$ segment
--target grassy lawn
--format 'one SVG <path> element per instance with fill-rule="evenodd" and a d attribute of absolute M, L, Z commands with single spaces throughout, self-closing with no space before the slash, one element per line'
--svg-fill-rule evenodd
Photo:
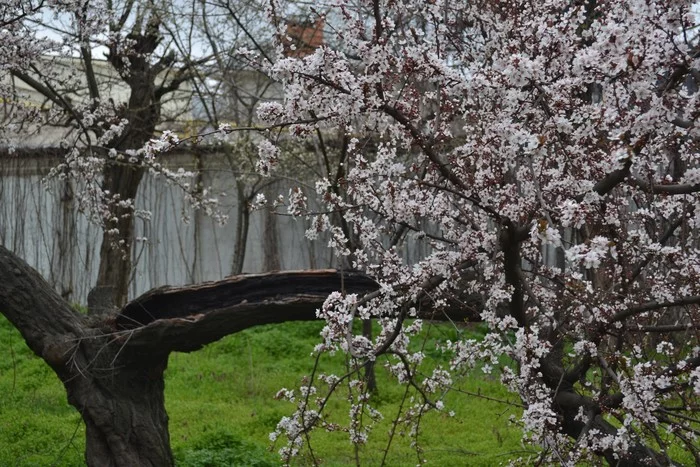
<path fill-rule="evenodd" d="M 321 322 L 264 326 L 230 336 L 193 354 L 172 354 L 166 374 L 166 403 L 170 418 L 171 443 L 179 466 L 259 465 L 279 465 L 276 452 L 282 444 L 271 447 L 269 437 L 280 418 L 293 412 L 293 404 L 273 399 L 280 387 L 297 388 L 304 375 L 310 374 L 315 360 L 309 354 L 318 340 Z M 0 347 L 5 356 L 0 364 L 0 466 L 24 465 L 83 465 L 84 427 L 77 412 L 67 404 L 62 386 L 51 370 L 27 348 L 18 332 L 0 315 Z M 523 455 L 518 431 L 507 422 L 511 414 L 516 414 L 518 408 L 454 392 L 447 396 L 445 409 L 456 412 L 453 418 L 444 413 L 430 412 L 423 419 L 418 440 L 430 465 L 493 466 Z M 313 441 L 314 454 L 325 466 L 355 464 L 357 455 L 362 465 L 379 465 L 387 448 L 388 433 L 407 388 L 390 381 L 379 360 L 377 371 L 379 391 L 370 402 L 386 416 L 375 428 L 368 444 L 355 452 L 345 432 L 318 432 Z M 500 399 L 515 400 L 497 382 L 486 376 L 476 374 L 460 382 L 460 389 Z M 412 438 L 396 434 L 387 453 L 387 465 L 415 465 L 419 459 L 411 446 Z M 456 330 L 437 325 L 425 332 L 426 349 L 445 338 L 455 339 Z M 327 408 L 330 419 L 340 421 L 347 415 L 349 404 L 338 396 Z M 341 373 L 344 367 L 344 357 L 338 355 L 320 360 L 319 371 Z M 298 459 L 297 465 L 309 465 L 310 457 L 306 453 Z M 438 361 L 444 357 L 428 351 Z"/>

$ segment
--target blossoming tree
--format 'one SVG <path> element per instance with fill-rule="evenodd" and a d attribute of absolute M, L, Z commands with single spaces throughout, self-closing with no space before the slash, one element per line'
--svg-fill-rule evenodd
<path fill-rule="evenodd" d="M 572 465 L 602 457 L 614 465 L 673 465 L 678 452 L 699 463 L 700 331 L 700 258 L 696 231 L 700 168 L 697 160 L 698 50 L 691 2 L 670 0 L 596 1 L 428 1 L 338 0 L 321 11 L 311 9 L 312 20 L 325 16 L 327 44 L 308 54 L 285 54 L 287 5 L 273 0 L 267 10 L 281 40 L 277 56 L 261 67 L 285 86 L 285 102 L 261 106 L 260 115 L 275 129 L 288 126 L 294 138 L 338 130 L 348 137 L 340 155 L 340 170 L 315 184 L 326 212 L 309 212 L 303 190 L 291 190 L 288 212 L 313 217 L 311 239 L 324 232 L 337 253 L 370 277 L 324 272 L 230 279 L 218 284 L 154 291 L 125 306 L 118 314 L 91 320 L 77 314 L 16 256 L 0 246 L 0 309 L 20 330 L 31 348 L 56 371 L 87 424 L 87 462 L 120 465 L 171 464 L 161 378 L 170 350 L 192 351 L 212 340 L 254 324 L 313 317 L 312 306 L 327 323 L 316 352 L 346 351 L 355 368 L 346 375 L 315 375 L 298 391 L 282 390 L 279 396 L 300 401 L 297 412 L 281 421 L 272 437 L 289 441 L 282 451 L 285 461 L 298 452 L 314 428 L 335 428 L 323 418 L 326 401 L 342 383 L 349 383 L 353 400 L 347 429 L 352 443 L 363 444 L 370 431 L 366 421 L 377 417 L 357 370 L 376 360 L 415 391 L 417 403 L 401 414 L 404 421 L 419 420 L 423 411 L 444 409 L 442 394 L 451 387 L 454 374 L 476 367 L 501 374 L 502 381 L 522 398 L 524 439 L 539 446 L 541 462 Z M 423 375 L 417 369 L 426 356 L 409 344 L 426 318 L 462 319 L 476 312 L 491 330 L 482 341 L 464 340 L 445 344 L 451 363 Z M 3 36 L 16 38 L 16 56 L 0 48 L 3 67 L 22 67 L 22 54 L 38 53 L 23 33 L 21 19 L 36 7 L 31 1 L 16 0 L 0 11 Z M 260 145 L 259 171 L 269 175 L 280 159 L 277 130 Z M 372 340 L 352 333 L 354 320 L 379 320 L 383 331 Z M 405 261 L 400 246 L 423 245 L 426 254 L 414 261 Z M 330 215 L 342 215 L 342 229 Z"/>
<path fill-rule="evenodd" d="M 352 241 L 323 214 L 306 210 L 304 195 L 296 191 L 289 201 L 298 212 L 316 217 L 310 238 L 326 230 L 338 255 L 352 257 L 353 267 L 375 277 L 382 287 L 370 296 L 331 295 L 318 314 L 328 322 L 318 352 L 346 350 L 359 367 L 388 353 L 386 364 L 401 383 L 411 382 L 422 397 L 406 416 L 441 406 L 440 397 L 452 384 L 451 374 L 485 362 L 487 371 L 498 365 L 503 383 L 520 395 L 526 407 L 522 416 L 525 440 L 540 445 L 542 461 L 570 464 L 603 456 L 611 465 L 674 464 L 670 448 L 678 445 L 699 463 L 700 309 L 698 238 L 700 171 L 698 155 L 698 48 L 692 2 L 640 0 L 628 2 L 582 1 L 340 1 L 310 16 L 324 15 L 332 26 L 327 45 L 302 58 L 279 56 L 268 72 L 285 85 L 285 102 L 265 105 L 259 115 L 271 122 L 306 120 L 290 128 L 292 136 L 305 138 L 317 131 L 341 130 L 352 139 L 346 151 L 342 194 L 333 189 L 330 180 L 318 180 L 317 193 L 329 211 L 340 212 L 352 229 Z M 413 370 L 425 355 L 410 351 L 407 343 L 420 323 L 410 319 L 429 301 L 436 313 L 466 292 L 484 297 L 479 314 L 491 330 L 483 341 L 450 342 L 444 350 L 452 355 L 450 366 L 421 377 Z M 324 425 L 322 396 L 316 406 L 306 396 L 293 417 L 283 419 L 273 437 L 287 436 L 286 457 L 298 453 L 308 431 Z M 384 331 L 373 341 L 351 335 L 353 321 L 368 318 L 379 319 Z M 351 415 L 351 441 L 362 444 L 367 434 L 360 420 L 367 401 L 360 396 Z M 429 253 L 416 262 L 405 262 L 396 246 L 402 242 L 426 243 Z M 338 377 L 326 376 L 301 388 L 302 395 L 337 387 Z M 269 11 L 284 39 L 286 4 L 272 0 Z M 278 152 L 272 143 L 261 144 L 262 163 L 274 166 Z M 503 355 L 512 358 L 515 365 L 501 365 Z"/>

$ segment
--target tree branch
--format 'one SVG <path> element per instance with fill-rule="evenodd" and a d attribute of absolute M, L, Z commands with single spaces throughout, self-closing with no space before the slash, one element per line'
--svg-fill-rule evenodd
<path fill-rule="evenodd" d="M 682 214 L 673 222 L 672 222 L 658 242 L 661 245 L 665 245 L 668 240 L 672 237 L 676 229 L 680 227 L 686 217 L 686 214 Z M 650 263 L 653 258 L 653 254 L 649 254 L 646 258 L 642 260 L 632 272 L 629 278 L 630 283 L 634 281 L 641 273 L 646 266 Z"/>
<path fill-rule="evenodd" d="M 669 307 L 700 304 L 700 296 L 691 296 L 668 302 L 661 302 L 653 301 L 645 303 L 635 307 L 628 308 L 628 309 L 617 313 L 611 318 L 611 322 L 621 321 L 637 314 Z"/>
<path fill-rule="evenodd" d="M 647 182 L 638 177 L 630 177 L 629 181 L 631 185 L 636 186 L 645 191 L 655 193 L 673 195 L 690 194 L 700 192 L 700 184 L 690 185 L 692 184 L 656 184 Z"/>
<path fill-rule="evenodd" d="M 33 352 L 40 356 L 55 369 L 59 369 L 68 356 L 65 352 L 70 340 L 83 335 L 84 318 L 71 308 L 34 269 L 16 255 L 0 245 L 0 312 L 18 329 Z"/>
<path fill-rule="evenodd" d="M 313 270 L 234 276 L 219 281 L 184 287 L 163 287 L 150 291 L 126 305 L 116 317 L 115 325 L 126 348 L 135 351 L 194 351 L 229 334 L 259 325 L 301 320 L 317 320 L 316 310 L 320 308 L 330 293 L 337 291 L 364 295 L 375 292 L 380 288 L 375 281 L 361 273 L 330 270 Z M 475 319 L 473 311 L 464 307 L 451 307 L 439 310 L 432 309 L 421 294 L 416 301 L 421 303 L 419 317 L 426 319 L 462 321 Z M 425 290 L 429 291 L 445 279 L 436 275 L 425 284 Z"/>
<path fill-rule="evenodd" d="M 216 282 L 178 288 L 164 287 L 152 290 L 126 305 L 116 318 L 117 329 L 134 330 L 123 337 L 131 349 L 156 347 L 161 350 L 193 351 L 226 335 L 259 325 L 298 320 L 316 320 L 316 309 L 320 307 L 332 291 L 363 294 L 377 289 L 377 284 L 371 279 L 361 274 L 331 270 L 319 270 L 235 276 Z"/>
<path fill-rule="evenodd" d="M 67 112 L 72 113 L 72 109 L 59 94 L 55 93 L 48 87 L 28 74 L 18 70 L 12 70 L 12 74 L 23 81 L 32 88 L 61 108 Z"/>
<path fill-rule="evenodd" d="M 83 45 L 80 47 L 81 53 L 85 68 L 85 73 L 89 91 L 92 100 L 99 99 L 99 91 L 92 62 L 92 55 L 91 51 L 88 47 L 89 43 L 88 45 Z"/>
<path fill-rule="evenodd" d="M 608 193 L 626 178 L 629 174 L 632 163 L 632 159 L 628 158 L 624 163 L 622 168 L 616 170 L 610 173 L 594 185 L 593 189 L 598 195 L 603 196 Z M 581 202 L 585 196 L 585 192 L 575 197 L 576 201 Z"/>

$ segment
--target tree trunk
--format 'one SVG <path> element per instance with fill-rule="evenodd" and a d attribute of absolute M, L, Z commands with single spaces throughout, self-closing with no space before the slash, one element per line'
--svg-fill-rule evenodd
<path fill-rule="evenodd" d="M 139 150 L 154 136 L 156 128 L 161 119 L 161 100 L 164 90 L 156 86 L 156 79 L 162 65 L 153 65 L 150 55 L 155 51 L 158 41 L 158 22 L 150 22 L 145 31 L 132 32 L 131 36 L 133 50 L 121 50 L 114 44 L 110 46 L 110 52 L 107 56 L 108 60 L 130 88 L 129 100 L 125 110 L 125 116 L 128 122 L 123 134 L 113 141 L 109 145 L 118 151 Z M 128 297 L 128 290 L 132 269 L 131 256 L 133 237 L 133 213 L 131 209 L 120 206 L 117 202 L 134 200 L 145 171 L 139 162 L 133 163 L 122 161 L 107 161 L 103 170 L 103 190 L 116 198 L 117 204 L 110 206 L 110 215 L 116 222 L 108 221 L 105 226 L 101 251 L 97 287 L 113 287 L 114 304 L 119 307 L 126 304 Z M 109 229 L 118 229 L 117 234 L 110 234 Z M 173 89 L 177 89 L 179 82 Z"/>
<path fill-rule="evenodd" d="M 96 287 L 112 287 L 113 293 L 113 303 L 117 308 L 126 304 L 128 297 L 128 289 L 132 269 L 131 254 L 133 239 L 134 219 L 131 210 L 118 206 L 113 206 L 111 214 L 113 218 L 118 219 L 116 223 L 108 223 L 104 228 L 102 245 L 100 251 L 100 263 Z M 144 169 L 135 166 L 113 165 L 109 163 L 105 165 L 103 189 L 116 194 L 123 200 L 134 199 L 137 193 L 140 182 L 144 174 Z M 108 231 L 112 228 L 116 228 L 118 233 L 112 234 Z"/>
<path fill-rule="evenodd" d="M 74 257 L 77 240 L 76 229 L 76 217 L 74 207 L 73 183 L 69 178 L 61 183 L 60 209 L 56 211 L 55 218 L 53 222 L 55 226 L 53 232 L 53 252 L 50 259 L 50 276 L 49 280 L 65 299 L 74 301 L 74 286 L 73 282 L 74 274 Z"/>
<path fill-rule="evenodd" d="M 245 260 L 245 256 L 247 245 L 247 239 L 249 227 L 250 211 L 248 204 L 248 200 L 245 195 L 243 182 L 236 178 L 237 198 L 237 221 L 235 239 L 234 245 L 235 245 L 231 271 L 232 275 L 242 274 Z"/>
<path fill-rule="evenodd" d="M 133 360 L 100 376 L 98 369 L 92 374 L 84 378 L 75 378 L 65 382 L 69 401 L 81 414 L 86 426 L 86 461 L 89 466 L 169 466 L 174 464 L 169 441 L 168 422 L 164 401 L 164 384 L 163 373 L 167 365 L 167 357 L 143 361 Z"/>
<path fill-rule="evenodd" d="M 376 393 L 378 389 L 375 371 L 375 361 L 371 360 L 367 364 L 364 371 L 365 373 L 365 379 L 367 387 L 367 391 L 371 393 Z M 363 336 L 372 342 L 372 320 L 368 319 L 364 319 L 362 322 L 363 331 L 362 329 Z"/>
<path fill-rule="evenodd" d="M 86 425 L 86 462 L 92 466 L 168 466 L 173 464 L 169 441 L 167 418 L 164 403 L 164 386 L 163 373 L 166 367 L 168 351 L 159 351 L 159 342 L 153 341 L 147 351 L 129 349 L 128 342 L 120 341 L 114 333 L 114 316 L 101 320 L 80 315 L 43 280 L 39 274 L 16 256 L 0 245 L 0 310 L 21 333 L 28 346 L 54 370 L 66 388 L 68 400 L 80 413 Z"/>
<path fill-rule="evenodd" d="M 114 291 L 114 304 L 118 307 L 125 305 L 128 298 L 128 290 L 131 274 L 131 257 L 134 222 L 132 209 L 118 205 L 119 201 L 134 201 L 145 170 L 139 163 L 134 164 L 112 161 L 106 161 L 103 171 L 103 190 L 116 197 L 115 204 L 110 206 L 110 215 L 116 222 L 108 221 L 104 227 L 103 240 L 100 252 L 100 263 L 97 283 L 97 287 L 112 286 Z M 118 141 L 113 142 L 113 147 L 121 151 L 139 149 L 153 137 L 156 126 L 160 119 L 160 103 L 155 96 L 155 75 L 147 64 L 137 61 L 132 66 L 128 82 L 131 92 L 127 110 L 128 127 Z M 109 230 L 117 228 L 117 234 L 110 234 Z"/>
<path fill-rule="evenodd" d="M 281 268 L 281 262 L 279 246 L 279 241 L 277 229 L 277 216 L 272 212 L 265 210 L 264 215 L 263 250 L 264 255 L 263 270 L 268 271 L 279 271 Z"/>

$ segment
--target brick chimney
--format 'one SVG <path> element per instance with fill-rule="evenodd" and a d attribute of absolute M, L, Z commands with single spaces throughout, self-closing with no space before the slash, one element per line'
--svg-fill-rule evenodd
<path fill-rule="evenodd" d="M 283 37 L 282 41 L 285 53 L 288 57 L 294 57 L 301 58 L 313 54 L 315 50 L 323 44 L 323 31 L 325 24 L 325 19 L 320 17 L 314 22 L 292 19 L 287 21 L 287 32 L 286 37 Z"/>

